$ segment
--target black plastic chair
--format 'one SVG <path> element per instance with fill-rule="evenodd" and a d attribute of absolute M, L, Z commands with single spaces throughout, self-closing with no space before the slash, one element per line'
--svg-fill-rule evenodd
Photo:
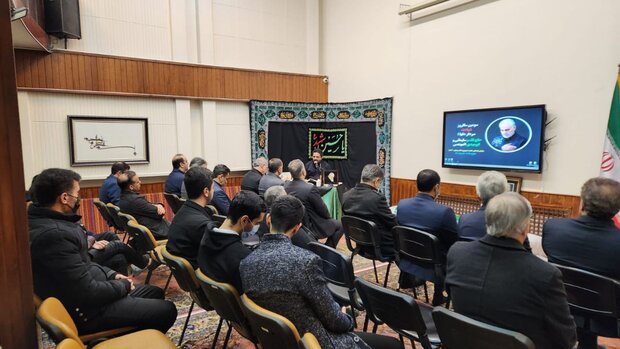
<path fill-rule="evenodd" d="M 227 321 L 228 329 L 223 348 L 226 348 L 233 328 L 241 335 L 254 343 L 259 343 L 253 332 L 249 321 L 242 310 L 241 305 L 240 297 L 236 289 L 230 284 L 218 282 L 210 278 L 199 270 L 197 270 L 196 275 L 203 291 L 209 299 L 211 305 L 222 319 Z M 214 346 L 217 340 L 217 334 L 214 340 Z M 218 332 L 221 326 L 221 321 L 218 327 Z"/>
<path fill-rule="evenodd" d="M 475 320 L 442 307 L 437 307 L 433 310 L 432 314 L 438 333 L 442 343 L 441 349 L 535 349 L 534 343 L 526 336 L 520 333 L 513 331 L 504 329 Z"/>
<path fill-rule="evenodd" d="M 93 199 L 93 203 L 108 226 L 109 227 L 116 228 L 111 216 L 105 203 L 101 202 L 98 198 L 94 198 L 96 199 Z"/>
<path fill-rule="evenodd" d="M 212 205 L 206 205 L 205 208 L 210 210 L 212 215 L 219 214 L 219 213 L 216 207 Z"/>
<path fill-rule="evenodd" d="M 214 310 L 202 288 L 197 278 L 195 271 L 189 262 L 184 258 L 171 254 L 165 247 L 161 249 L 161 254 L 166 263 L 169 267 L 179 286 L 183 291 L 188 292 L 192 300 L 188 313 L 179 341 L 178 345 L 181 346 L 192 312 L 195 303 L 206 311 Z M 222 318 L 218 327 L 218 331 L 221 326 Z M 216 338 L 219 333 L 216 333 Z"/>
<path fill-rule="evenodd" d="M 445 279 L 445 268 L 443 259 L 440 250 L 440 243 L 437 237 L 429 233 L 413 228 L 402 226 L 395 226 L 392 230 L 396 251 L 397 251 L 396 262 L 399 266 L 402 260 L 406 260 L 421 267 L 433 269 L 436 278 L 443 286 Z M 429 303 L 428 290 L 425 282 L 424 287 L 426 302 Z M 450 304 L 448 298 L 447 306 Z M 423 280 L 426 281 L 434 281 L 432 280 Z"/>
<path fill-rule="evenodd" d="M 597 274 L 576 268 L 552 264 L 562 271 L 564 284 L 571 313 L 575 316 L 583 317 L 583 327 L 578 320 L 579 327 L 593 334 L 608 337 L 616 338 L 620 337 L 620 281 Z M 591 325 L 596 322 L 596 326 Z"/>
<path fill-rule="evenodd" d="M 117 234 L 119 234 L 119 232 L 125 233 L 125 243 L 127 239 L 128 241 L 128 236 L 126 233 L 126 227 L 120 219 L 118 215 L 120 211 L 119 207 L 111 203 L 109 203 L 105 204 L 105 205 Z"/>
<path fill-rule="evenodd" d="M 310 242 L 307 248 L 322 258 L 322 266 L 323 272 L 328 282 L 327 286 L 335 300 L 342 306 L 350 306 L 352 316 L 355 322 L 356 316 L 355 310 L 362 311 L 364 310 L 361 299 L 356 291 L 354 282 L 355 278 L 351 257 L 331 247 L 315 242 Z"/>
<path fill-rule="evenodd" d="M 420 342 L 424 349 L 433 349 L 441 347 L 441 342 L 436 332 L 431 313 L 433 308 L 426 304 L 417 302 L 412 296 L 379 286 L 359 278 L 355 280 L 356 288 L 366 308 L 368 318 L 374 322 L 373 333 L 376 333 L 378 325 L 384 323 L 393 330 L 398 333 L 401 340 L 405 337 L 411 340 L 413 349 L 415 347 L 414 341 Z M 367 322 L 364 327 L 367 328 Z"/>
<path fill-rule="evenodd" d="M 256 335 L 260 344 L 262 349 L 295 349 L 300 347 L 301 338 L 295 326 L 291 321 L 284 317 L 261 307 L 244 294 L 241 298 L 242 309 L 249 321 L 252 328 L 256 329 Z"/>
<path fill-rule="evenodd" d="M 375 261 L 388 262 L 388 264 L 383 286 L 387 286 L 391 263 L 395 261 L 395 256 L 384 256 L 380 248 L 380 244 L 381 238 L 378 230 L 374 222 L 347 215 L 343 215 L 341 219 L 344 231 L 345 238 L 348 249 L 352 252 L 351 259 L 357 254 L 365 258 L 372 259 L 376 282 L 379 283 L 376 265 Z"/>
<path fill-rule="evenodd" d="M 215 222 L 219 223 L 220 226 L 226 219 L 226 216 L 221 215 L 217 214 L 215 214 L 212 216 L 212 220 Z"/>
<path fill-rule="evenodd" d="M 162 256 L 161 252 L 164 247 L 167 240 L 159 241 L 156 240 L 148 228 L 140 224 L 134 220 L 130 220 L 127 224 L 127 232 L 133 239 L 133 248 L 135 248 L 138 253 L 145 254 L 149 254 L 152 260 L 156 261 L 162 264 L 166 264 L 166 263 Z M 148 284 L 152 275 L 153 269 L 150 269 L 145 279 L 145 284 Z M 164 288 L 164 292 L 166 291 L 172 276 L 171 272 Z"/>
<path fill-rule="evenodd" d="M 176 214 L 178 211 L 183 205 L 186 200 L 182 199 L 178 196 L 176 194 L 168 193 L 164 193 L 164 197 L 174 213 Z"/>

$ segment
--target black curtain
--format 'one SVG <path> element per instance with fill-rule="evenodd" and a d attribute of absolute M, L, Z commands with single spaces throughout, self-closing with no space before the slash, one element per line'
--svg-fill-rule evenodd
<path fill-rule="evenodd" d="M 308 155 L 308 141 L 309 128 L 342 129 L 347 129 L 348 135 L 347 143 L 348 149 L 348 160 L 323 160 L 331 165 L 331 167 L 338 170 L 339 179 L 348 189 L 356 185 L 360 180 L 362 168 L 367 164 L 376 164 L 376 124 L 374 120 L 368 122 L 285 122 L 269 122 L 268 135 L 268 153 L 270 158 L 276 157 L 283 160 L 286 172 L 288 164 L 291 160 L 299 158 L 305 163 L 311 159 Z"/>

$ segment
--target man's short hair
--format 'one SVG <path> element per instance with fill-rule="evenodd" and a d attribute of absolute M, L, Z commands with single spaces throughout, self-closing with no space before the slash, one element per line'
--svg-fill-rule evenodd
<path fill-rule="evenodd" d="M 271 158 L 270 160 L 269 158 L 268 166 L 269 172 L 274 173 L 276 173 L 283 165 L 283 163 L 281 159 L 277 158 Z"/>
<path fill-rule="evenodd" d="M 194 157 L 190 162 L 189 166 L 191 167 L 200 166 L 205 166 L 207 165 L 207 161 L 204 159 L 200 157 Z"/>
<path fill-rule="evenodd" d="M 584 183 L 581 189 L 581 196 L 583 209 L 587 214 L 589 216 L 601 219 L 612 219 L 620 210 L 620 183 L 612 179 L 598 177 L 590 179 Z"/>
<path fill-rule="evenodd" d="M 267 166 L 268 162 L 267 161 L 264 157 L 259 157 L 253 161 L 253 166 L 254 168 L 263 166 Z"/>
<path fill-rule="evenodd" d="M 50 207 L 56 202 L 58 197 L 63 193 L 68 192 L 74 187 L 74 181 L 80 182 L 81 176 L 77 173 L 71 170 L 56 168 L 51 168 L 43 171 L 38 175 L 33 185 L 37 203 L 43 207 Z"/>
<path fill-rule="evenodd" d="M 180 168 L 180 164 L 184 161 L 185 156 L 183 154 L 179 153 L 177 154 L 175 154 L 172 159 L 172 165 L 173 169 L 177 169 Z"/>
<path fill-rule="evenodd" d="M 511 127 L 516 127 L 516 124 L 514 120 L 510 118 L 508 118 L 501 120 L 499 123 L 499 127 L 501 127 L 503 125 L 509 125 Z"/>
<path fill-rule="evenodd" d="M 314 150 L 313 148 L 312 154 L 317 153 L 322 157 L 323 157 L 323 153 L 322 150 L 318 149 L 320 148 L 315 148 Z"/>
<path fill-rule="evenodd" d="M 124 173 L 125 175 L 118 178 L 117 182 L 122 191 L 126 191 L 129 190 L 129 186 L 133 183 L 133 180 L 136 175 L 137 174 L 133 171 L 129 170 Z"/>
<path fill-rule="evenodd" d="M 439 174 L 435 171 L 431 169 L 424 169 L 418 173 L 416 181 L 418 191 L 424 192 L 428 192 L 432 190 L 434 186 L 440 183 L 440 178 Z"/>
<path fill-rule="evenodd" d="M 229 207 L 227 218 L 230 219 L 233 224 L 236 224 L 242 216 L 247 215 L 252 220 L 259 218 L 260 214 L 266 212 L 266 206 L 262 199 L 255 193 L 251 191 L 243 190 L 235 195 Z"/>
<path fill-rule="evenodd" d="M 298 159 L 293 159 L 295 160 L 290 161 L 288 165 L 288 169 L 293 179 L 300 179 L 302 178 L 302 174 L 305 167 L 302 161 Z"/>
<path fill-rule="evenodd" d="M 505 192 L 494 197 L 490 200 L 485 210 L 485 217 L 487 234 L 497 237 L 514 237 L 523 232 L 532 214 L 532 209 L 529 201 L 519 194 L 512 192 Z"/>
<path fill-rule="evenodd" d="M 213 182 L 212 177 L 212 172 L 204 167 L 199 166 L 195 166 L 190 168 L 185 174 L 184 178 L 184 182 L 187 193 L 189 199 L 195 199 L 200 197 L 203 192 L 204 188 L 208 188 L 210 191 Z"/>
<path fill-rule="evenodd" d="M 286 191 L 282 185 L 277 185 L 269 188 L 265 191 L 264 196 L 264 200 L 267 207 L 270 208 L 272 204 L 275 200 L 276 199 L 281 196 L 286 195 Z"/>
<path fill-rule="evenodd" d="M 122 173 L 130 169 L 130 165 L 122 161 L 120 162 L 115 162 L 111 167 L 111 174 L 113 175 L 117 173 L 119 171 Z"/>
<path fill-rule="evenodd" d="M 294 227 L 298 224 L 301 223 L 304 216 L 304 206 L 300 200 L 290 195 L 284 195 L 277 198 L 273 203 L 270 210 L 271 224 L 270 232 L 275 233 L 283 233 Z"/>
<path fill-rule="evenodd" d="M 230 174 L 230 170 L 226 165 L 222 164 L 219 164 L 215 166 L 213 170 L 213 178 L 217 178 L 220 174 L 224 174 L 222 175 L 227 176 Z"/>
<path fill-rule="evenodd" d="M 482 202 L 485 206 L 489 200 L 495 196 L 505 192 L 509 189 L 508 183 L 505 175 L 499 172 L 495 171 L 488 171 L 481 174 L 478 178 L 476 185 L 476 191 Z"/>
<path fill-rule="evenodd" d="M 365 183 L 369 183 L 379 178 L 379 179 L 383 179 L 384 177 L 384 173 L 380 166 L 379 166 L 375 164 L 368 164 L 364 166 L 364 167 L 361 174 L 361 182 Z"/>

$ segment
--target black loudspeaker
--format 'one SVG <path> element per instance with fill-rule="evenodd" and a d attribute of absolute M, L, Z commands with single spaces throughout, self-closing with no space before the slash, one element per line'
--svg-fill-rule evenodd
<path fill-rule="evenodd" d="M 79 4 L 79 0 L 45 0 L 45 29 L 48 34 L 61 38 L 81 39 L 81 30 Z"/>

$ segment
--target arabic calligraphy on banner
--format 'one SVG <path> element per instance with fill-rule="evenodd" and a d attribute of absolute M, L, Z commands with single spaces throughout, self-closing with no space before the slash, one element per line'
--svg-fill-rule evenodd
<path fill-rule="evenodd" d="M 311 159 L 313 150 L 319 148 L 323 153 L 323 159 L 329 159 L 342 160 L 348 158 L 348 147 L 347 140 L 348 136 L 346 128 L 340 129 L 333 129 L 311 128 L 309 129 L 308 146 L 308 155 Z"/>

